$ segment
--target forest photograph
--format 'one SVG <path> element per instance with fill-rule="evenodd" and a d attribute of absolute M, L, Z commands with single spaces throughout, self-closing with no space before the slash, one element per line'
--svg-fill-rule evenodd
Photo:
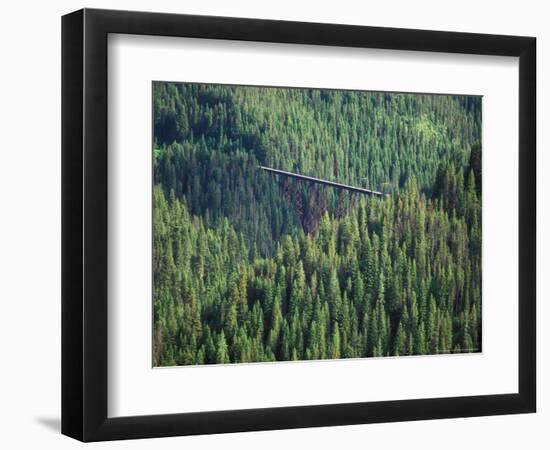
<path fill-rule="evenodd" d="M 455 354 L 481 352 L 482 334 L 482 204 L 482 96 L 248 86 L 154 81 L 152 87 L 153 234 L 152 363 L 153 367 Z"/>

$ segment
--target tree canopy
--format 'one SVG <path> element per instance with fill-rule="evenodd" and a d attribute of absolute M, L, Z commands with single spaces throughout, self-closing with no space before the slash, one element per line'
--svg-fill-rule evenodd
<path fill-rule="evenodd" d="M 154 365 L 174 365 L 432 354 L 481 351 L 481 97 L 407 94 L 311 89 L 268 88 L 155 82 L 153 91 L 154 121 L 153 259 Z M 371 197 L 271 175 L 257 168 L 261 165 L 386 192 L 387 196 Z"/>

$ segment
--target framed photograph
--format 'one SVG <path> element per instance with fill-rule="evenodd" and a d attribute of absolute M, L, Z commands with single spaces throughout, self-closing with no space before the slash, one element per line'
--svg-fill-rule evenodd
<path fill-rule="evenodd" d="M 536 195 L 535 38 L 341 25 L 84 9 L 62 17 L 62 433 L 83 441 L 123 439 L 535 412 L 536 398 Z"/>

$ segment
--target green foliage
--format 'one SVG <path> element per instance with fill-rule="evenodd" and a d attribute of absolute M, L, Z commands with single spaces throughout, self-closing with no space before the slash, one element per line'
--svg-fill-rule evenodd
<path fill-rule="evenodd" d="M 481 351 L 481 150 L 479 145 L 481 125 L 481 100 L 476 97 L 415 95 L 297 89 L 259 88 L 163 83 L 154 83 L 154 192 L 153 197 L 154 365 L 172 365 L 359 357 Z M 317 188 L 303 182 L 287 183 L 258 169 L 260 164 L 392 193 L 382 198 L 343 194 L 332 188 Z"/>

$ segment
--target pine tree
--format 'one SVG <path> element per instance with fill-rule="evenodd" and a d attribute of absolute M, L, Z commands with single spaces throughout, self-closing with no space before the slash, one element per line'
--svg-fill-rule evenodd
<path fill-rule="evenodd" d="M 219 336 L 217 347 L 216 356 L 216 363 L 221 364 L 225 364 L 230 362 L 230 360 L 228 352 L 228 348 L 227 344 L 223 330 L 222 330 Z"/>

